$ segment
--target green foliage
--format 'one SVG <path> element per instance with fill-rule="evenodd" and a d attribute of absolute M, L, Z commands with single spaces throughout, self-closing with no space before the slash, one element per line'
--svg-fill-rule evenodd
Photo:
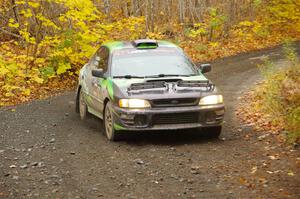
<path fill-rule="evenodd" d="M 300 64 L 291 43 L 287 42 L 284 46 L 283 50 L 284 50 L 286 57 L 290 62 L 288 66 L 286 66 L 282 69 L 279 69 L 274 66 L 274 64 L 267 59 L 265 64 L 259 66 L 260 69 L 265 79 L 264 85 L 260 88 L 258 95 L 262 100 L 261 106 L 264 111 L 271 115 L 275 124 L 279 123 L 283 124 L 285 129 L 288 133 L 287 136 L 287 140 L 292 143 L 300 140 Z"/>
<path fill-rule="evenodd" d="M 40 68 L 40 72 L 42 75 L 43 79 L 47 80 L 49 78 L 55 77 L 55 72 L 54 68 L 50 66 L 45 66 L 47 67 Z"/>
<path fill-rule="evenodd" d="M 209 27 L 212 29 L 216 30 L 221 29 L 222 24 L 223 25 L 227 18 L 224 15 L 220 14 L 216 8 L 211 8 L 209 11 L 209 16 L 210 20 Z"/>
<path fill-rule="evenodd" d="M 257 9 L 260 5 L 261 7 L 262 1 L 262 0 L 254 0 L 254 5 Z"/>
<path fill-rule="evenodd" d="M 273 62 L 271 61 L 270 61 L 269 57 L 265 57 L 264 59 L 264 63 L 263 64 L 259 64 L 258 67 L 259 68 L 261 73 L 265 79 L 267 79 L 271 77 L 269 76 L 273 76 L 276 69 Z"/>
<path fill-rule="evenodd" d="M 288 142 L 292 143 L 298 140 L 299 142 L 300 136 L 300 106 L 299 106 L 292 110 L 291 110 L 287 117 L 287 122 L 290 126 L 289 127 L 290 130 L 287 135 Z"/>
<path fill-rule="evenodd" d="M 299 59 L 297 55 L 295 47 L 293 45 L 293 41 L 290 39 L 286 39 L 284 43 L 285 43 L 283 47 L 283 51 L 285 55 L 285 56 L 291 63 L 295 65 L 299 63 Z"/>

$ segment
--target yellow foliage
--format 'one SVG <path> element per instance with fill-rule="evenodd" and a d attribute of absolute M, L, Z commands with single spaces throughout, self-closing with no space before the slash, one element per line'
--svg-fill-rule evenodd
<path fill-rule="evenodd" d="M 55 25 L 55 23 L 51 21 L 52 20 L 46 18 L 46 17 L 41 14 L 43 13 L 40 13 L 36 15 L 36 18 L 40 20 L 41 21 L 43 26 L 55 28 L 55 29 L 60 30 L 61 28 Z"/>
<path fill-rule="evenodd" d="M 8 26 L 12 28 L 18 28 L 19 26 L 19 24 L 15 22 L 15 20 L 11 18 L 10 17 Z"/>
<path fill-rule="evenodd" d="M 209 45 L 214 48 L 218 47 L 220 45 L 219 42 L 210 42 Z"/>
<path fill-rule="evenodd" d="M 20 14 L 27 18 L 29 18 L 33 16 L 33 15 L 30 9 L 28 8 L 29 9 L 24 9 L 20 11 Z"/>
<path fill-rule="evenodd" d="M 31 92 L 31 90 L 29 89 L 25 89 L 23 92 L 23 93 L 25 96 L 29 96 Z"/>
<path fill-rule="evenodd" d="M 269 17 L 266 17 L 266 22 L 274 27 L 283 31 L 295 31 L 300 32 L 300 2 L 299 0 L 293 1 L 295 0 L 271 0 L 270 5 L 266 7 L 268 14 L 269 12 Z"/>
<path fill-rule="evenodd" d="M 40 7 L 40 3 L 36 2 L 28 2 L 28 5 L 33 8 L 37 8 Z"/>
<path fill-rule="evenodd" d="M 59 63 L 58 67 L 56 72 L 57 72 L 58 75 L 62 74 L 66 72 L 67 72 L 68 69 L 71 69 L 71 67 L 70 63 Z"/>
<path fill-rule="evenodd" d="M 146 36 L 147 34 L 147 38 L 155 39 L 160 40 L 164 38 L 164 34 L 163 36 L 161 32 L 147 32 Z"/>

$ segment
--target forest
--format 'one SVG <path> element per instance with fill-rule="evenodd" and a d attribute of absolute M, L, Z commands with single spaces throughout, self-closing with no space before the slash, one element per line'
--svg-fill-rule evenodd
<path fill-rule="evenodd" d="M 0 93 L 1 102 L 0 106 L 22 102 L 35 98 L 40 98 L 46 96 L 50 93 L 74 87 L 78 71 L 99 45 L 106 41 L 117 40 L 130 40 L 141 38 L 163 39 L 173 41 L 185 50 L 194 61 L 208 61 L 213 59 L 232 55 L 242 52 L 273 46 L 289 38 L 295 39 L 299 38 L 300 24 L 300 1 L 296 0 L 229 0 L 223 1 L 211 0 L 79 0 L 1 0 L 0 7 Z"/>

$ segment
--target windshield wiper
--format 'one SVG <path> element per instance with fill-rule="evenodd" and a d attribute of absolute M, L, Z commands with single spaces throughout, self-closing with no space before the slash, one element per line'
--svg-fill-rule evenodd
<path fill-rule="evenodd" d="M 183 77 L 196 76 L 197 74 L 182 75 L 178 74 L 158 74 L 158 75 L 144 76 L 147 78 L 154 78 L 169 77 L 178 77 L 182 76 Z"/>
<path fill-rule="evenodd" d="M 135 78 L 146 78 L 142 76 L 135 76 L 129 75 L 125 75 L 123 76 L 113 76 L 113 78 L 124 78 L 128 79 Z"/>

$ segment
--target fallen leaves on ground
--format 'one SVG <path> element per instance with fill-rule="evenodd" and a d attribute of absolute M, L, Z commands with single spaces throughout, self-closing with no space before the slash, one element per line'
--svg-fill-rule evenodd
<path fill-rule="evenodd" d="M 63 79 L 52 79 L 48 81 L 48 82 L 41 85 L 35 86 L 37 85 L 30 85 L 31 92 L 30 95 L 24 95 L 20 92 L 17 92 L 13 95 L 6 96 L 4 92 L 3 93 L 0 86 L 0 107 L 3 106 L 11 106 L 22 103 L 30 101 L 36 99 L 44 99 L 62 92 L 70 90 L 74 90 L 77 84 L 77 80 L 76 76 L 71 78 Z M 15 112 L 15 108 L 10 111 Z"/>

